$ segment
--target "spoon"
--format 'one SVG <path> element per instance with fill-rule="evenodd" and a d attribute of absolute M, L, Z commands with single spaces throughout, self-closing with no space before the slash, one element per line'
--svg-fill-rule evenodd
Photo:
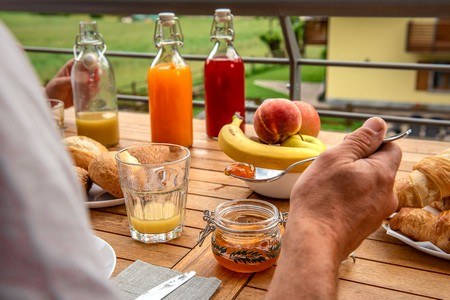
<path fill-rule="evenodd" d="M 253 178 L 247 177 L 243 177 L 236 175 L 232 173 L 227 173 L 227 175 L 246 181 L 257 183 L 270 182 L 274 181 L 282 177 L 287 173 L 293 168 L 301 164 L 310 162 L 315 160 L 318 156 L 313 157 L 296 162 L 287 167 L 285 170 L 281 170 L 269 169 L 259 167 L 255 167 L 255 175 Z M 382 144 L 388 143 L 404 137 L 410 134 L 412 130 L 408 128 L 408 130 L 392 136 L 384 138 Z M 246 165 L 248 164 L 242 163 L 237 163 Z"/>

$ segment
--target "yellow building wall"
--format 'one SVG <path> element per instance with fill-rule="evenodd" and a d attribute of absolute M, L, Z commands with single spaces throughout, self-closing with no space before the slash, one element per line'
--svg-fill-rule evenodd
<path fill-rule="evenodd" d="M 328 45 L 327 54 L 329 60 L 384 62 L 407 62 L 415 63 L 420 61 L 443 60 L 450 61 L 450 53 L 438 54 L 423 54 L 411 52 L 406 52 L 407 25 L 411 18 L 352 18 L 334 17 L 329 19 L 328 36 Z M 450 93 L 440 92 L 416 91 L 416 79 L 417 71 L 358 68 L 327 67 L 326 99 L 335 100 L 400 102 L 411 104 L 450 104 Z M 418 21 L 432 21 L 432 19 L 414 19 Z"/>

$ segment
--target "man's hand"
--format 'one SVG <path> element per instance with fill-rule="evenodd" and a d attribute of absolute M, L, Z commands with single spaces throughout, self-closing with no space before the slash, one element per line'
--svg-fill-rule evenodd
<path fill-rule="evenodd" d="M 401 150 L 395 143 L 381 144 L 387 129 L 385 122 L 379 118 L 372 118 L 364 123 L 363 127 L 348 135 L 341 144 L 322 153 L 306 170 L 295 184 L 291 193 L 289 217 L 283 240 L 282 252 L 266 299 L 336 299 L 338 274 L 340 264 L 364 239 L 381 225 L 382 220 L 389 216 L 397 207 L 397 199 L 393 192 L 395 176 L 401 160 Z"/>
<path fill-rule="evenodd" d="M 393 192 L 393 186 L 401 158 L 401 150 L 395 143 L 381 144 L 386 132 L 386 124 L 381 118 L 371 118 L 360 128 L 353 133 L 348 135 L 341 144 L 321 154 L 319 158 L 304 172 L 294 187 L 291 196 L 291 210 L 290 217 L 302 216 L 312 222 L 316 222 L 329 228 L 329 234 L 335 238 L 340 247 L 338 254 L 342 260 L 357 247 L 365 238 L 379 227 L 382 221 L 395 211 L 397 204 L 397 199 Z"/>
<path fill-rule="evenodd" d="M 75 60 L 71 59 L 60 69 L 52 80 L 45 86 L 45 90 L 48 98 L 62 100 L 65 104 L 65 108 L 73 106 L 73 98 L 71 80 L 71 72 L 74 61 Z"/>

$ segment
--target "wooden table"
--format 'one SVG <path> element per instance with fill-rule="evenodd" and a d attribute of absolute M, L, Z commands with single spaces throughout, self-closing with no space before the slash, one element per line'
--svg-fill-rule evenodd
<path fill-rule="evenodd" d="M 207 209 L 213 211 L 217 205 L 231 199 L 254 198 L 270 201 L 282 211 L 288 211 L 290 201 L 265 198 L 253 192 L 241 181 L 224 175 L 223 170 L 232 160 L 221 151 L 216 141 L 207 139 L 204 120 L 194 119 L 194 144 L 190 151 L 192 155 L 185 230 L 181 237 L 166 244 L 145 244 L 131 240 L 124 205 L 90 210 L 92 227 L 96 234 L 108 242 L 115 250 L 117 257 L 117 266 L 112 276 L 115 276 L 137 259 L 153 264 L 181 271 L 195 270 L 198 276 L 209 277 L 218 277 L 222 282 L 213 299 L 262 299 L 267 291 L 275 266 L 263 272 L 250 274 L 235 273 L 220 266 L 213 257 L 208 238 L 201 248 L 197 244 L 197 235 L 206 223 L 202 220 L 203 210 Z M 386 234 L 384 229 L 380 228 L 366 239 L 356 251 L 356 262 L 349 260 L 342 263 L 339 276 L 339 299 L 450 299 L 450 261 L 428 255 L 413 248 Z M 118 149 L 138 143 L 150 141 L 149 115 L 145 113 L 119 112 L 121 142 L 113 149 Z M 408 138 L 397 142 L 403 151 L 403 159 L 397 176 L 406 176 L 415 162 L 428 155 L 437 153 L 450 147 L 450 142 L 423 140 Z M 321 132 L 319 138 L 325 142 L 329 148 L 341 142 L 345 134 L 332 132 Z M 76 134 L 73 109 L 66 109 L 66 136 Z"/>

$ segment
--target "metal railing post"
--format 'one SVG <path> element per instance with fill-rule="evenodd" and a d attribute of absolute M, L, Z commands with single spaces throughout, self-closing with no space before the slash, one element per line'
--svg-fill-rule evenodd
<path fill-rule="evenodd" d="M 290 17 L 286 16 L 280 16 L 279 18 L 285 41 L 285 46 L 289 59 L 290 77 L 289 84 L 289 96 L 291 100 L 295 99 L 300 100 L 301 92 L 301 67 L 299 63 L 301 57 L 300 50 L 298 44 L 297 38 L 293 29 L 292 24 Z"/>

